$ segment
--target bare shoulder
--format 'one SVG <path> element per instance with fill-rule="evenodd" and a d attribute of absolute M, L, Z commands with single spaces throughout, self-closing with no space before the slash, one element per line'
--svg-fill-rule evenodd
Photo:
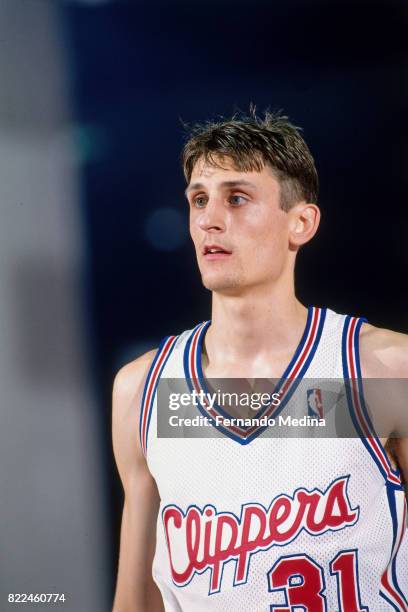
<path fill-rule="evenodd" d="M 154 349 L 145 353 L 136 359 L 123 366 L 117 373 L 114 380 L 113 389 L 113 393 L 114 399 L 120 400 L 118 405 L 122 406 L 124 402 L 126 403 L 133 400 L 137 396 L 140 391 L 140 387 L 143 386 L 145 378 L 156 353 L 158 349 Z"/>
<path fill-rule="evenodd" d="M 381 378 L 408 378 L 408 335 L 390 330 L 376 327 L 365 322 L 362 326 L 360 334 L 360 350 L 362 373 L 364 377 Z"/>
<path fill-rule="evenodd" d="M 148 352 L 122 367 L 116 375 L 113 383 L 112 406 L 112 438 L 114 454 L 121 479 L 126 489 L 126 482 L 136 467 L 144 462 L 144 457 L 141 449 L 139 437 L 139 420 L 143 390 L 148 371 L 157 351 L 155 349 Z"/>

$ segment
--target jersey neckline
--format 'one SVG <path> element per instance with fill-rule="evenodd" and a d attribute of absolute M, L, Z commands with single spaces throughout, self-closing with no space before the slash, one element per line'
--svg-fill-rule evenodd
<path fill-rule="evenodd" d="M 281 400 L 278 406 L 269 405 L 261 408 L 252 418 L 256 419 L 267 416 L 275 418 L 283 409 L 306 373 L 315 353 L 321 337 L 326 314 L 326 308 L 309 306 L 304 331 L 297 347 L 289 363 L 275 388 L 275 392 L 281 392 Z M 202 367 L 202 351 L 205 335 L 211 323 L 211 319 L 197 325 L 192 331 L 185 345 L 183 362 L 186 381 L 191 391 L 209 393 Z M 232 418 L 223 408 L 215 403 L 212 409 L 199 401 L 197 406 L 203 416 L 208 417 L 211 423 L 218 431 L 239 443 L 244 445 L 248 444 L 257 437 L 266 429 L 268 425 L 254 425 L 246 427 L 242 426 L 217 424 L 215 416 L 219 415 L 225 418 Z"/>

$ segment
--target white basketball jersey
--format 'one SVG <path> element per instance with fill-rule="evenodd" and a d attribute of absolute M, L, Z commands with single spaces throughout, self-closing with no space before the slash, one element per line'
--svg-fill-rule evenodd
<path fill-rule="evenodd" d="M 165 438 L 157 436 L 157 385 L 161 378 L 187 380 L 198 390 L 206 386 L 201 363 L 203 340 L 210 322 L 204 322 L 178 336 L 169 336 L 161 343 L 146 380 L 140 419 L 140 438 L 150 472 L 156 481 L 161 500 L 157 524 L 157 541 L 152 574 L 162 594 L 166 612 L 300 612 L 408 611 L 408 539 L 406 523 L 406 502 L 399 472 L 393 469 L 382 445 L 372 428 L 363 398 L 358 345 L 359 330 L 364 319 L 338 314 L 328 309 L 309 307 L 307 323 L 301 341 L 281 380 L 283 385 L 280 405 L 267 406 L 262 415 L 277 417 L 294 405 L 307 412 L 307 399 L 298 384 L 307 379 L 350 379 L 345 404 L 358 435 L 353 438 L 336 438 L 267 437 L 267 427 L 216 426 L 216 415 L 223 412 L 221 406 L 197 406 L 197 414 L 208 411 L 214 436 L 206 438 Z M 320 400 L 318 389 L 311 389 L 315 401 Z"/>

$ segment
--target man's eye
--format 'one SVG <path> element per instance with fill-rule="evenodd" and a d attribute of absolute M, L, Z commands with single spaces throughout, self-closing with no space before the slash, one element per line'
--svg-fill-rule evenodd
<path fill-rule="evenodd" d="M 201 208 L 205 206 L 206 202 L 206 198 L 203 196 L 199 196 L 193 199 L 193 203 L 197 208 Z"/>
<path fill-rule="evenodd" d="M 245 203 L 247 200 L 246 198 L 240 195 L 232 195 L 230 198 L 230 203 L 236 206 L 239 206 Z"/>

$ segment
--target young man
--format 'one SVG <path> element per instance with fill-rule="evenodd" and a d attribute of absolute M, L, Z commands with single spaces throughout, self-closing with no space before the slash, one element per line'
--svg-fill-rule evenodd
<path fill-rule="evenodd" d="M 408 337 L 370 325 L 365 320 L 301 304 L 295 295 L 294 270 L 297 251 L 315 235 L 321 218 L 317 202 L 318 181 L 313 158 L 298 130 L 282 115 L 266 113 L 264 119 L 252 114 L 197 126 L 185 146 L 183 159 L 190 213 L 190 230 L 203 283 L 213 296 L 211 320 L 181 334 L 164 339 L 158 350 L 151 351 L 122 368 L 115 380 L 113 396 L 113 439 L 115 456 L 125 492 L 118 576 L 114 612 L 190 612 L 243 610 L 250 612 L 408 610 L 408 537 L 406 531 L 406 503 L 402 485 L 408 474 L 408 441 L 402 437 L 393 439 L 393 456 L 388 452 L 387 436 L 404 431 L 398 411 L 390 411 L 389 422 L 376 437 L 361 395 L 362 378 L 408 378 Z M 279 379 L 280 406 L 267 406 L 260 414 L 286 414 L 292 406 L 307 407 L 306 397 L 297 385 L 302 379 L 319 378 L 349 380 L 346 403 L 357 436 L 339 439 L 270 438 L 267 427 L 223 425 L 216 417 L 226 413 L 219 407 L 199 406 L 201 413 L 207 409 L 214 436 L 203 438 L 161 438 L 157 430 L 157 388 L 160 378 L 189 379 L 198 393 L 209 379 Z M 366 402 L 375 413 L 376 396 L 367 389 Z"/>

